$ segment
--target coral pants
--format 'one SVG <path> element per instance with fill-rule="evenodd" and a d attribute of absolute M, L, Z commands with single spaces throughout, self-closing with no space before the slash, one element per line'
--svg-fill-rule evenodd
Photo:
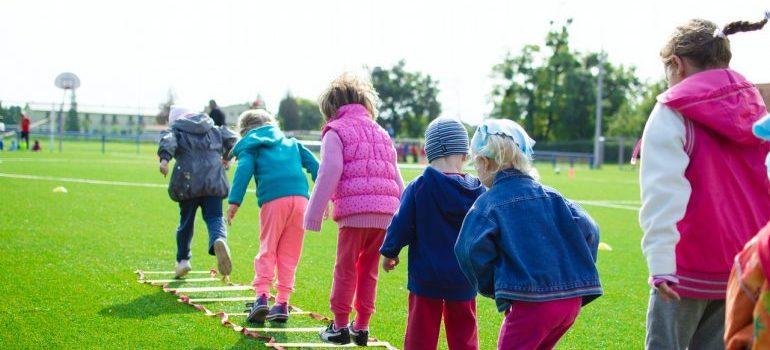
<path fill-rule="evenodd" d="M 511 311 L 506 317 L 499 334 L 498 345 L 498 350 L 541 350 L 552 349 L 573 324 L 580 311 L 582 299 L 578 297 L 569 299 L 540 302 L 526 302 L 516 301 L 512 303 Z"/>
<path fill-rule="evenodd" d="M 476 318 L 476 304 L 475 299 L 466 301 L 454 301 L 424 297 L 409 293 L 409 310 L 404 349 L 409 350 L 428 350 L 437 348 L 443 313 L 448 349 L 453 350 L 474 350 L 479 348 L 478 341 L 478 332 Z"/>
<path fill-rule="evenodd" d="M 362 228 L 342 227 L 339 232 L 336 262 L 334 270 L 334 280 L 330 300 L 331 310 L 335 316 L 335 325 L 339 328 L 347 326 L 353 303 L 357 313 L 355 323 L 357 329 L 367 329 L 371 316 L 375 310 L 376 291 L 378 278 L 379 250 L 384 240 L 385 230 L 376 228 Z"/>
<path fill-rule="evenodd" d="M 253 284 L 258 295 L 263 294 L 269 294 L 275 277 L 275 273 L 277 268 L 277 290 L 276 301 L 280 303 L 286 303 L 294 291 L 295 275 L 296 269 L 299 262 L 302 250 L 304 235 L 303 221 L 308 201 L 304 196 L 290 196 L 276 199 L 264 204 L 261 209 L 260 216 L 260 250 L 254 261 L 255 277 Z"/>

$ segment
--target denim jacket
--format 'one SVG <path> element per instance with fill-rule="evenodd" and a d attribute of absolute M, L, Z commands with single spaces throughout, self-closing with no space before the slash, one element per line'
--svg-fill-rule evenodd
<path fill-rule="evenodd" d="M 484 296 L 495 299 L 498 308 L 501 312 L 509 309 L 511 301 L 539 302 L 577 297 L 583 297 L 583 306 L 603 294 L 595 263 L 599 240 L 599 229 L 591 217 L 576 204 L 564 198 L 555 190 L 542 185 L 529 176 L 515 169 L 506 169 L 498 173 L 491 188 L 477 200 L 465 219 L 455 247 L 455 252 L 463 272 L 471 284 Z"/>

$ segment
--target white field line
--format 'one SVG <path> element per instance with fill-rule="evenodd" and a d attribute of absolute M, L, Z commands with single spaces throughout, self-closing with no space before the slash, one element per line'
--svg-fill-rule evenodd
<path fill-rule="evenodd" d="M 79 183 L 102 185 L 135 187 L 156 188 L 167 188 L 168 184 L 118 181 L 100 180 L 95 179 L 75 178 L 59 177 L 5 173 L 0 173 L 0 178 L 5 178 L 33 180 Z M 632 204 L 639 203 L 635 201 L 608 201 L 586 200 L 576 200 L 577 203 L 589 206 L 603 207 L 608 208 L 636 211 L 640 208 Z M 249 189 L 248 192 L 254 192 L 254 189 Z"/>

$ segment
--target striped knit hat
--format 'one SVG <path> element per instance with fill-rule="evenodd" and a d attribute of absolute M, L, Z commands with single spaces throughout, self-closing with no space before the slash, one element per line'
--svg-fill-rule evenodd
<path fill-rule="evenodd" d="M 467 154 L 469 146 L 469 139 L 467 131 L 461 122 L 456 119 L 443 117 L 433 120 L 428 126 L 425 132 L 425 151 L 429 162 L 437 158 L 443 157 L 455 154 Z"/>

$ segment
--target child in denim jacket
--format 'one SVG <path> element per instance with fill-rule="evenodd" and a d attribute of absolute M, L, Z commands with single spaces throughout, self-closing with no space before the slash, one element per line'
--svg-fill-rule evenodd
<path fill-rule="evenodd" d="M 479 126 L 471 142 L 471 146 L 480 180 L 490 189 L 476 201 L 466 217 L 455 247 L 455 252 L 462 270 L 472 285 L 484 296 L 495 299 L 499 311 L 507 314 L 501 329 L 498 342 L 498 349 L 552 349 L 574 322 L 578 315 L 581 307 L 601 295 L 602 290 L 595 264 L 599 240 L 599 230 L 594 221 L 576 204 L 564 198 L 556 191 L 540 184 L 531 162 L 533 141 L 519 125 L 512 121 L 489 119 Z"/>

